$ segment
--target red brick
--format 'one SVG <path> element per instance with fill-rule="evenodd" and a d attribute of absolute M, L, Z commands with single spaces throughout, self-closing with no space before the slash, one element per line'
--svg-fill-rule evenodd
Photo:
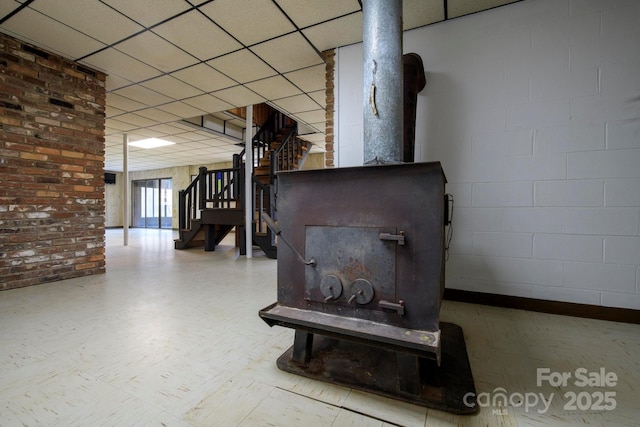
<path fill-rule="evenodd" d="M 0 289 L 28 286 L 75 277 L 104 273 L 104 184 L 102 177 L 104 158 L 104 134 L 105 76 L 98 71 L 95 78 L 76 71 L 76 64 L 51 53 L 49 59 L 41 58 L 23 50 L 24 43 L 0 33 L 0 58 L 5 64 L 0 75 L 0 100 L 19 106 L 23 109 L 0 108 L 0 183 L 0 218 L 2 222 L 0 241 L 4 256 L 0 256 Z M 78 107 L 72 110 L 49 104 L 48 97 L 68 100 Z"/>

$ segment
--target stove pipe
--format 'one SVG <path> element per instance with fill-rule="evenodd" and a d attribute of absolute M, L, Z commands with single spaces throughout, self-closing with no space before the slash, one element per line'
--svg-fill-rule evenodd
<path fill-rule="evenodd" d="M 364 96 L 364 164 L 401 163 L 403 159 L 403 79 L 402 56 L 402 0 L 363 0 Z"/>

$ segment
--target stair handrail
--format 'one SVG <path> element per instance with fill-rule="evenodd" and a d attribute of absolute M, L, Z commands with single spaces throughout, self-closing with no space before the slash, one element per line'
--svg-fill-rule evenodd
<path fill-rule="evenodd" d="M 200 180 L 201 180 L 200 209 L 211 207 L 214 208 L 226 208 L 237 207 L 240 202 L 239 189 L 241 167 L 232 167 L 230 168 L 223 168 L 211 170 L 201 168 L 202 174 Z M 231 205 L 236 202 L 236 206 Z"/>
<path fill-rule="evenodd" d="M 186 189 L 179 191 L 179 229 L 181 234 L 183 230 L 187 230 L 191 228 L 191 221 L 197 216 L 199 196 L 198 197 L 199 181 L 200 176 L 198 175 L 189 185 Z"/>
<path fill-rule="evenodd" d="M 252 144 L 254 165 L 252 165 L 252 169 L 254 168 L 257 161 L 266 155 L 269 150 L 273 137 L 282 126 L 283 120 L 280 116 L 284 116 L 279 110 L 274 110 L 269 116 L 267 120 L 258 130 L 252 138 Z M 240 158 L 244 157 L 247 148 L 246 145 L 239 154 Z"/>
<path fill-rule="evenodd" d="M 275 217 L 273 207 L 271 185 L 266 185 L 254 177 L 253 178 L 253 187 L 255 196 L 254 198 L 256 203 L 253 207 L 254 214 L 254 218 L 256 218 L 256 225 L 253 230 L 257 233 L 266 233 L 270 232 L 267 226 L 262 221 L 262 213 L 265 212 L 270 215 L 268 216 Z"/>
<path fill-rule="evenodd" d="M 296 158 L 301 154 L 303 160 L 306 155 L 308 150 L 303 149 L 303 147 L 307 147 L 307 143 L 297 137 L 297 131 L 294 126 L 287 135 L 282 143 L 276 150 L 272 150 L 270 160 L 270 182 L 274 184 L 277 172 L 281 170 L 291 170 L 295 168 Z"/>

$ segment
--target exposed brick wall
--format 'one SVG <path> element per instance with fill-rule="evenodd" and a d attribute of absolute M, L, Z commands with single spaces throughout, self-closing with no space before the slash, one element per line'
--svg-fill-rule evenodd
<path fill-rule="evenodd" d="M 104 145 L 105 75 L 5 35 L 0 34 L 0 290 L 20 287 L 104 272 Z"/>
<path fill-rule="evenodd" d="M 334 85 L 335 55 L 335 49 L 331 49 L 323 52 L 323 56 L 326 64 L 326 115 L 325 138 L 325 147 L 326 151 L 325 158 L 325 167 L 334 167 Z"/>

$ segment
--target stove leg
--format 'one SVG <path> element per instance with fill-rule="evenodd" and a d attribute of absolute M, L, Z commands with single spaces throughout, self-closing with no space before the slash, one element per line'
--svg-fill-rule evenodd
<path fill-rule="evenodd" d="M 313 334 L 305 331 L 295 329 L 295 335 L 293 347 L 292 361 L 302 364 L 308 364 L 311 358 L 312 349 L 313 343 Z"/>
<path fill-rule="evenodd" d="M 421 384 L 419 368 L 419 356 L 398 352 L 396 353 L 398 380 L 398 390 L 402 393 L 413 395 L 413 396 L 421 394 Z"/>

